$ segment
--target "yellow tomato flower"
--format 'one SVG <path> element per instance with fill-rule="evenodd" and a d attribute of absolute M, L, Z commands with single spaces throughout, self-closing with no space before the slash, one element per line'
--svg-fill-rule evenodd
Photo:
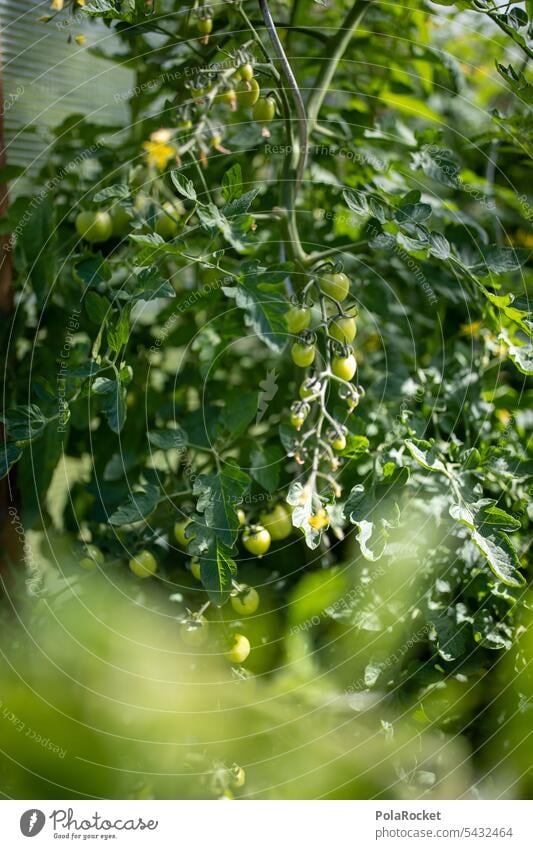
<path fill-rule="evenodd" d="M 175 149 L 167 143 L 155 141 L 146 141 L 143 145 L 147 162 L 151 165 L 155 165 L 159 170 L 163 170 L 171 159 L 175 156 Z"/>
<path fill-rule="evenodd" d="M 481 321 L 476 321 L 469 324 L 464 324 L 460 326 L 460 331 L 461 335 L 467 336 L 471 336 L 477 338 L 482 325 Z"/>

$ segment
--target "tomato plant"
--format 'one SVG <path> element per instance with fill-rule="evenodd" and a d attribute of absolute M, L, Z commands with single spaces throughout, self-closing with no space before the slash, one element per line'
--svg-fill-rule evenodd
<path fill-rule="evenodd" d="M 355 780 L 348 755 L 340 781 L 309 778 L 302 794 L 384 794 L 389 782 L 378 769 L 387 745 L 398 746 L 398 797 L 431 794 L 455 769 L 431 754 L 460 737 L 478 775 L 493 765 L 484 748 L 494 735 L 502 751 L 514 751 L 531 685 L 526 673 L 532 477 L 531 430 L 532 319 L 530 302 L 532 201 L 526 193 L 531 153 L 529 3 L 508 9 L 486 2 L 395 4 L 369 0 L 335 3 L 253 0 L 184 6 L 165 0 L 97 0 L 58 5 L 108 27 L 106 43 L 87 47 L 133 70 L 132 89 L 120 96 L 130 115 L 126 126 L 106 128 L 80 113 L 56 129 L 33 193 L 16 195 L 2 222 L 14 274 L 14 297 L 4 336 L 3 444 L 0 465 L 13 515 L 47 553 L 33 571 L 20 545 L 19 557 L 43 596 L 61 600 L 60 583 L 91 593 L 100 579 L 125 590 L 131 618 L 148 638 L 147 610 L 165 618 L 164 651 L 189 658 L 183 685 L 191 714 L 204 711 L 188 688 L 190 677 L 236 683 L 240 695 L 255 676 L 269 698 L 301 687 L 309 703 L 318 704 L 314 679 L 324 680 L 350 729 L 355 705 L 383 705 L 360 737 L 380 741 L 363 756 L 373 778 Z M 197 750 L 187 763 L 200 794 L 217 797 L 284 784 L 245 762 L 238 744 L 206 766 Z M 161 682 L 182 680 L 153 672 L 154 701 L 173 702 Z M 500 694 L 511 667 L 521 672 L 507 704 Z M 353 750 L 337 728 L 332 752 Z M 327 737 L 335 718 L 321 715 L 317 727 Z M 524 776 L 518 753 L 509 774 Z M 240 738 L 223 718 L 227 739 Z M 306 728 L 294 732 L 303 751 Z M 83 792 L 99 795 L 88 777 Z M 162 779 L 155 792 L 173 793 Z M 167 775 L 178 773 L 169 754 Z"/>

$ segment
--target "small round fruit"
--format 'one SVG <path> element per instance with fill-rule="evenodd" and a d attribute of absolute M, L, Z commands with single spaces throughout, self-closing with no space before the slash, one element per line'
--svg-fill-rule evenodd
<path fill-rule="evenodd" d="M 233 663 L 238 664 L 242 664 L 247 658 L 249 656 L 251 647 L 248 639 L 243 635 L 238 633 L 233 635 L 233 644 L 226 656 Z"/>
<path fill-rule="evenodd" d="M 218 103 L 227 104 L 234 108 L 236 103 L 236 94 L 234 88 L 229 88 L 219 93 L 214 97 L 213 102 Z"/>
<path fill-rule="evenodd" d="M 129 560 L 129 568 L 138 578 L 148 578 L 154 575 L 157 570 L 157 561 L 153 554 L 147 550 L 143 550 L 137 555 Z"/>
<path fill-rule="evenodd" d="M 295 306 L 290 309 L 286 315 L 286 320 L 289 332 L 292 334 L 298 334 L 302 331 L 308 328 L 311 320 L 311 310 L 306 307 Z"/>
<path fill-rule="evenodd" d="M 244 63 L 238 70 L 240 75 L 240 79 L 245 81 L 250 82 L 254 76 L 254 72 L 253 67 L 250 63 Z"/>
<path fill-rule="evenodd" d="M 213 19 L 209 17 L 199 18 L 197 22 L 197 26 L 200 33 L 205 36 L 210 34 L 213 29 Z"/>
<path fill-rule="evenodd" d="M 311 365 L 314 361 L 316 352 L 314 346 L 299 342 L 295 342 L 291 349 L 291 354 L 293 362 L 299 367 L 305 368 Z"/>
<path fill-rule="evenodd" d="M 292 522 L 290 514 L 286 508 L 281 504 L 277 504 L 270 513 L 264 514 L 261 517 L 263 525 L 270 534 L 272 540 L 278 541 L 285 539 L 290 536 L 293 530 Z"/>
<path fill-rule="evenodd" d="M 300 386 L 299 391 L 300 398 L 304 400 L 308 399 L 315 398 L 320 394 L 321 388 L 321 384 L 317 377 L 311 377 L 305 379 Z"/>
<path fill-rule="evenodd" d="M 236 512 L 238 520 L 240 526 L 244 526 L 246 523 L 246 516 L 243 510 L 239 508 Z"/>
<path fill-rule="evenodd" d="M 352 379 L 356 372 L 357 367 L 356 360 L 353 354 L 350 354 L 346 357 L 333 357 L 331 368 L 334 375 L 344 380 L 349 381 Z"/>
<path fill-rule="evenodd" d="M 111 216 L 106 211 L 84 211 L 79 213 L 76 219 L 75 224 L 78 235 L 90 243 L 98 243 L 107 241 L 112 235 L 113 228 Z"/>
<path fill-rule="evenodd" d="M 191 573 L 196 580 L 201 581 L 201 569 L 200 562 L 198 558 L 195 557 L 191 559 L 190 568 Z"/>
<path fill-rule="evenodd" d="M 104 561 L 104 556 L 100 549 L 93 545 L 87 545 L 85 548 L 85 556 L 80 559 L 80 566 L 89 571 L 93 571 L 99 566 L 103 565 Z"/>
<path fill-rule="evenodd" d="M 176 218 L 180 215 L 180 211 L 175 205 L 168 201 L 163 204 L 163 207 L 157 218 L 155 226 L 155 232 L 164 239 L 169 239 L 173 238 L 177 235 L 179 228 Z"/>
<path fill-rule="evenodd" d="M 335 435 L 331 442 L 332 447 L 336 451 L 343 451 L 346 447 L 346 439 L 345 434 L 341 433 Z"/>
<path fill-rule="evenodd" d="M 240 615 L 252 615 L 258 609 L 260 598 L 258 592 L 252 587 L 245 586 L 239 591 L 237 595 L 231 597 L 231 603 L 235 612 Z"/>
<path fill-rule="evenodd" d="M 271 537 L 269 532 L 262 525 L 255 525 L 243 533 L 242 541 L 245 548 L 252 554 L 261 558 L 269 549 L 271 544 Z"/>
<path fill-rule="evenodd" d="M 276 105 L 275 101 L 271 96 L 266 98 L 259 98 L 254 107 L 253 114 L 253 118 L 256 122 L 264 124 L 272 121 L 276 113 Z"/>
<path fill-rule="evenodd" d="M 197 648 L 205 644 L 208 637 L 209 625 L 208 620 L 202 615 L 194 614 L 184 619 L 180 624 L 180 635 L 183 642 L 188 646 L 192 648 Z"/>
<path fill-rule="evenodd" d="M 110 210 L 109 213 L 112 223 L 112 235 L 115 237 L 121 237 L 125 235 L 129 232 L 131 225 L 132 215 L 123 207 L 116 203 Z"/>
<path fill-rule="evenodd" d="M 325 274 L 320 279 L 320 287 L 323 293 L 325 293 L 339 302 L 345 300 L 349 293 L 349 278 L 342 272 L 337 273 Z"/>
<path fill-rule="evenodd" d="M 182 521 L 175 523 L 174 528 L 174 536 L 179 545 L 185 548 L 190 540 L 185 534 L 185 530 L 192 520 L 188 520 Z"/>
<path fill-rule="evenodd" d="M 214 133 L 210 139 L 210 145 L 214 148 L 219 148 L 222 143 L 222 137 L 220 134 Z"/>
<path fill-rule="evenodd" d="M 348 343 L 352 342 L 356 335 L 356 324 L 354 318 L 350 317 L 340 317 L 331 321 L 328 327 L 329 335 L 333 338 L 342 343 Z"/>
<path fill-rule="evenodd" d="M 237 86 L 236 95 L 238 104 L 245 107 L 252 107 L 257 103 L 260 93 L 260 86 L 255 78 L 249 82 L 243 81 Z"/>

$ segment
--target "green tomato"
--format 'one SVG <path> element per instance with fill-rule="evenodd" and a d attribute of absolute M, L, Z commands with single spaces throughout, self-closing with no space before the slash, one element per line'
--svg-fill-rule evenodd
<path fill-rule="evenodd" d="M 312 398 L 316 398 L 319 394 L 321 389 L 321 385 L 319 380 L 315 377 L 311 377 L 304 380 L 301 385 L 299 391 L 300 398 L 304 400 Z"/>
<path fill-rule="evenodd" d="M 244 512 L 240 507 L 236 512 L 238 520 L 240 526 L 244 526 L 246 523 L 246 516 Z"/>
<path fill-rule="evenodd" d="M 307 329 L 311 321 L 311 310 L 306 307 L 295 306 L 290 309 L 286 315 L 286 320 L 289 332 L 292 334 L 298 334 L 303 330 Z"/>
<path fill-rule="evenodd" d="M 245 586 L 239 591 L 237 595 L 231 597 L 231 603 L 234 610 L 238 615 L 250 615 L 256 612 L 259 606 L 260 598 L 258 592 L 252 587 Z"/>
<path fill-rule="evenodd" d="M 157 570 L 157 561 L 153 554 L 147 550 L 143 550 L 137 555 L 129 560 L 129 568 L 138 578 L 148 578 L 154 575 Z"/>
<path fill-rule="evenodd" d="M 320 287 L 323 293 L 325 293 L 339 302 L 345 300 L 349 293 L 349 279 L 346 274 L 341 272 L 339 273 L 325 274 L 320 279 Z"/>
<path fill-rule="evenodd" d="M 209 17 L 204 18 L 199 18 L 197 22 L 197 26 L 200 33 L 205 36 L 210 34 L 213 29 L 213 19 Z"/>
<path fill-rule="evenodd" d="M 84 211 L 79 213 L 76 218 L 75 225 L 78 235 L 91 244 L 103 242 L 107 241 L 112 235 L 113 228 L 111 216 L 106 211 Z"/>
<path fill-rule="evenodd" d="M 248 530 L 244 531 L 242 539 L 244 547 L 252 554 L 256 556 L 261 557 L 269 550 L 271 542 L 271 537 L 269 532 L 262 525 L 255 525 Z"/>
<path fill-rule="evenodd" d="M 245 107 L 252 107 L 257 103 L 260 93 L 260 87 L 255 78 L 249 82 L 243 81 L 237 86 L 236 95 L 238 104 Z"/>
<path fill-rule="evenodd" d="M 191 520 L 189 518 L 188 520 L 182 521 L 175 523 L 174 528 L 174 536 L 179 545 L 186 548 L 191 538 L 186 537 L 185 533 L 186 527 L 190 524 Z"/>
<path fill-rule="evenodd" d="M 205 644 L 208 637 L 209 628 L 209 624 L 207 620 L 203 615 L 194 614 L 184 619 L 180 624 L 180 635 L 183 642 L 188 646 L 192 648 L 197 648 Z"/>
<path fill-rule="evenodd" d="M 235 108 L 236 104 L 236 94 L 235 89 L 231 88 L 223 91 L 216 95 L 213 100 L 214 103 L 221 103 L 230 105 L 230 107 Z"/>
<path fill-rule="evenodd" d="M 89 571 L 94 571 L 99 566 L 103 565 L 104 561 L 104 556 L 100 549 L 93 545 L 87 545 L 85 548 L 85 552 L 86 556 L 82 557 L 79 562 L 81 567 Z"/>
<path fill-rule="evenodd" d="M 251 647 L 248 639 L 243 635 L 237 633 L 233 635 L 233 642 L 232 646 L 225 656 L 234 664 L 242 664 L 247 658 L 249 656 Z"/>
<path fill-rule="evenodd" d="M 336 434 L 334 438 L 332 439 L 331 444 L 335 451 L 343 451 L 346 447 L 346 438 L 344 434 Z"/>
<path fill-rule="evenodd" d="M 254 71 L 253 66 L 249 63 L 244 63 L 238 70 L 240 77 L 240 79 L 245 81 L 250 82 L 254 76 Z"/>
<path fill-rule="evenodd" d="M 291 354 L 293 362 L 299 367 L 305 368 L 311 365 L 314 361 L 316 352 L 314 346 L 305 344 L 301 342 L 295 342 L 291 349 Z"/>
<path fill-rule="evenodd" d="M 125 235 L 129 232 L 131 225 L 132 215 L 123 207 L 116 203 L 109 211 L 112 223 L 112 235 L 115 237 L 121 237 Z"/>
<path fill-rule="evenodd" d="M 277 504 L 270 513 L 262 514 L 261 518 L 263 525 L 270 534 L 272 540 L 280 541 L 290 536 L 293 530 L 292 522 L 290 512 L 281 504 Z"/>
<path fill-rule="evenodd" d="M 271 96 L 266 98 L 259 98 L 256 103 L 253 112 L 253 118 L 256 122 L 264 124 L 270 122 L 275 117 L 276 109 L 276 105 L 275 101 Z"/>
<path fill-rule="evenodd" d="M 177 205 L 168 201 L 163 204 L 163 208 L 157 218 L 155 226 L 155 232 L 164 239 L 172 239 L 177 235 L 179 228 L 178 222 L 175 219 L 182 213 L 183 207 L 181 212 Z"/>
<path fill-rule="evenodd" d="M 333 374 L 344 380 L 349 381 L 353 378 L 357 368 L 356 360 L 353 354 L 350 354 L 346 357 L 334 357 L 331 366 Z"/>
<path fill-rule="evenodd" d="M 343 343 L 348 343 L 352 342 L 356 335 L 356 324 L 354 318 L 350 317 L 341 317 L 331 321 L 328 328 L 329 335 L 333 338 Z"/>

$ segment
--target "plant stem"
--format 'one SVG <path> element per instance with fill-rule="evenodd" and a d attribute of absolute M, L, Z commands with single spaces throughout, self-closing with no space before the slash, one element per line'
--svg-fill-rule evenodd
<path fill-rule="evenodd" d="M 330 41 L 327 51 L 328 59 L 323 66 L 316 80 L 307 104 L 308 130 L 310 134 L 315 127 L 322 104 L 328 91 L 338 64 L 346 50 L 356 29 L 372 0 L 356 0 L 340 28 Z"/>

